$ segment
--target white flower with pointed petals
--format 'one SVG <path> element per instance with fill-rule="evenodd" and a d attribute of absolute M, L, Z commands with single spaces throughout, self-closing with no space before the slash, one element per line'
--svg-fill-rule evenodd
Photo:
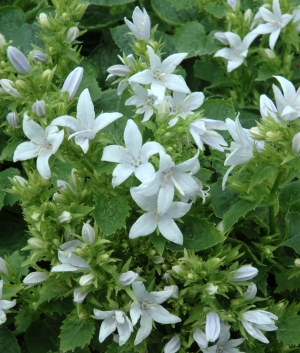
<path fill-rule="evenodd" d="M 270 115 L 276 122 L 279 122 L 279 120 L 277 116 L 277 109 L 274 104 L 267 96 L 263 94 L 263 95 L 260 96 L 260 112 L 263 119 L 264 119 Z"/>
<path fill-rule="evenodd" d="M 278 327 L 274 325 L 274 320 L 278 320 L 277 316 L 269 312 L 262 310 L 253 310 L 242 313 L 243 318 L 242 323 L 247 332 L 252 336 L 261 342 L 265 343 L 269 343 L 269 341 L 260 330 L 267 331 L 275 331 Z"/>
<path fill-rule="evenodd" d="M 221 40 L 222 43 L 226 43 L 225 36 L 230 46 L 229 48 L 225 48 L 221 49 L 215 53 L 214 57 L 223 57 L 227 62 L 227 72 L 231 72 L 242 64 L 248 53 L 248 49 L 251 44 L 258 34 L 251 32 L 246 35 L 243 40 L 237 34 L 230 32 L 224 32 L 221 37 L 220 32 L 216 32 L 215 38 Z"/>
<path fill-rule="evenodd" d="M 133 331 L 133 326 L 131 322 L 124 312 L 120 310 L 108 311 L 101 311 L 97 309 L 94 309 L 94 314 L 97 320 L 104 320 L 100 327 L 99 338 L 100 344 L 113 332 L 117 329 L 119 337 L 118 343 L 120 347 L 125 344 Z"/>
<path fill-rule="evenodd" d="M 123 182 L 133 173 L 142 182 L 150 178 L 155 174 L 155 170 L 152 164 L 148 160 L 151 155 L 165 151 L 164 147 L 156 142 L 148 142 L 142 145 L 142 136 L 137 126 L 132 119 L 128 119 L 124 132 L 125 147 L 116 145 L 106 146 L 103 151 L 102 161 L 106 161 L 119 163 L 113 172 L 113 179 L 112 183 L 114 188 Z"/>
<path fill-rule="evenodd" d="M 140 327 L 137 333 L 134 343 L 136 345 L 143 341 L 151 333 L 152 327 L 152 321 L 154 321 L 163 324 L 172 324 L 180 322 L 182 320 L 176 316 L 171 314 L 164 308 L 160 305 L 172 295 L 173 290 L 168 290 L 153 292 L 148 293 L 143 283 L 141 282 L 134 282 L 132 285 L 133 291 L 137 301 L 131 304 L 130 313 L 133 325 L 135 325 L 141 316 Z"/>
<path fill-rule="evenodd" d="M 150 18 L 147 13 L 146 9 L 141 10 L 138 6 L 136 6 L 133 12 L 132 19 L 133 19 L 133 23 L 125 18 L 124 19 L 124 20 L 126 24 L 134 35 L 139 39 L 141 39 L 145 41 L 149 41 L 150 35 L 151 25 Z"/>
<path fill-rule="evenodd" d="M 168 99 L 170 106 L 171 110 L 171 114 L 176 114 L 176 117 L 180 117 L 184 119 L 189 115 L 194 114 L 194 110 L 198 109 L 203 103 L 204 99 L 204 94 L 201 92 L 194 92 L 189 95 L 183 92 L 181 92 L 174 91 L 173 96 L 168 97 Z"/>
<path fill-rule="evenodd" d="M 2 310 L 6 310 L 10 309 L 16 305 L 16 300 L 11 301 L 5 300 L 0 300 L 0 325 L 4 323 L 6 320 L 6 315 L 4 311 Z M 3 284 L 3 280 L 0 280 L 0 299 L 2 296 Z"/>
<path fill-rule="evenodd" d="M 134 56 L 131 54 L 129 54 L 125 59 L 125 61 L 119 54 L 118 57 L 123 64 L 123 65 L 120 64 L 114 65 L 108 68 L 107 71 L 109 74 L 106 79 L 107 80 L 112 77 L 115 76 L 123 77 L 129 75 L 131 71 L 131 67 L 135 66 L 134 65 Z"/>
<path fill-rule="evenodd" d="M 25 112 L 23 122 L 23 130 L 25 134 L 31 141 L 22 143 L 18 146 L 14 153 L 13 159 L 15 163 L 17 161 L 22 161 L 36 157 L 37 157 L 37 169 L 41 176 L 46 179 L 50 179 L 51 173 L 48 161 L 51 155 L 56 153 L 63 140 L 64 134 L 63 130 L 59 131 L 57 126 L 48 126 L 45 130 L 38 124 L 32 120 L 28 120 L 29 118 Z"/>
<path fill-rule="evenodd" d="M 290 22 L 294 15 L 286 14 L 282 15 L 280 7 L 279 0 L 273 0 L 273 12 L 269 11 L 263 6 L 259 8 L 259 12 L 260 16 L 264 21 L 266 23 L 260 24 L 250 33 L 258 35 L 261 34 L 270 34 L 269 41 L 269 45 L 272 50 L 274 47 L 278 38 L 282 28 L 283 28 Z"/>
<path fill-rule="evenodd" d="M 175 91 L 187 93 L 190 93 L 190 90 L 187 85 L 183 77 L 179 75 L 171 74 L 175 69 L 182 61 L 187 55 L 187 53 L 174 54 L 168 57 L 161 62 L 160 58 L 156 55 L 153 49 L 147 44 L 150 62 L 150 69 L 147 69 L 141 72 L 137 73 L 129 78 L 129 83 L 134 82 L 142 84 L 151 84 L 151 92 L 158 97 L 159 101 L 162 101 L 164 97 L 166 88 Z"/>
<path fill-rule="evenodd" d="M 236 347 L 243 343 L 245 340 L 244 338 L 236 339 L 230 339 L 230 325 L 226 325 L 221 323 L 221 328 L 219 336 L 219 338 L 216 345 L 212 347 L 209 347 L 207 351 L 204 350 L 203 352 L 214 353 L 241 353 Z M 212 349 L 214 348 L 215 350 Z"/>
<path fill-rule="evenodd" d="M 104 113 L 95 118 L 95 113 L 93 103 L 90 96 L 88 89 L 85 89 L 80 95 L 77 106 L 77 118 L 72 117 L 67 115 L 61 116 L 57 118 L 52 121 L 51 125 L 55 125 L 62 126 L 70 128 L 73 132 L 69 137 L 69 139 L 75 136 L 75 143 L 81 147 L 84 153 L 88 152 L 89 146 L 89 141 L 93 139 L 99 131 L 123 115 L 120 113 Z"/>
<path fill-rule="evenodd" d="M 220 327 L 220 319 L 218 314 L 214 312 L 208 312 L 206 316 L 205 332 L 207 339 L 209 342 L 213 342 L 219 337 L 221 325 Z"/>

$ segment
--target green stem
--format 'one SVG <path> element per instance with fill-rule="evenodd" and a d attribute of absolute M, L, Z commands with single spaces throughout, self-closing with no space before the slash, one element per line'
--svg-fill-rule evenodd
<path fill-rule="evenodd" d="M 94 175 L 94 171 L 93 167 L 89 162 L 87 159 L 82 158 L 82 155 L 77 151 L 75 146 L 72 145 L 72 150 L 78 159 L 87 170 L 93 175 Z"/>
<path fill-rule="evenodd" d="M 269 221 L 270 235 L 275 234 L 276 231 L 275 222 L 276 211 L 275 206 L 276 201 L 275 198 L 272 204 L 269 208 Z M 276 193 L 281 181 L 283 175 L 283 171 L 279 171 L 274 183 L 270 191 L 270 198 L 272 199 L 273 197 Z"/>

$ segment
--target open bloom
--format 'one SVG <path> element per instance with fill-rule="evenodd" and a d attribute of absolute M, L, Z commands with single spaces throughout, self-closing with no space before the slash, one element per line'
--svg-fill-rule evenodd
<path fill-rule="evenodd" d="M 163 324 L 172 324 L 180 322 L 182 320 L 176 316 L 171 314 L 164 308 L 160 305 L 172 295 L 173 290 L 168 290 L 153 292 L 148 293 L 143 283 L 141 282 L 134 282 L 132 285 L 133 291 L 137 301 L 131 304 L 130 313 L 133 325 L 135 325 L 141 316 L 140 326 L 135 339 L 134 344 L 136 345 L 143 341 L 151 333 L 152 327 L 152 321 L 154 321 Z"/>
<path fill-rule="evenodd" d="M 124 131 L 124 135 L 125 147 L 116 145 L 106 146 L 103 151 L 102 161 L 116 162 L 119 163 L 113 171 L 113 179 L 112 183 L 114 188 L 123 182 L 133 173 L 142 182 L 150 178 L 155 174 L 155 170 L 152 164 L 148 160 L 150 156 L 159 152 L 164 152 L 165 150 L 163 146 L 156 142 L 148 142 L 142 145 L 142 136 L 137 126 L 133 120 L 129 119 Z"/>
<path fill-rule="evenodd" d="M 88 89 L 85 89 L 80 95 L 77 106 L 77 118 L 72 117 L 67 115 L 61 116 L 57 118 L 52 121 L 51 125 L 55 125 L 62 126 L 70 128 L 73 132 L 69 137 L 69 139 L 75 136 L 75 143 L 81 147 L 84 153 L 88 152 L 89 146 L 89 141 L 93 139 L 99 131 L 123 115 L 120 113 L 106 113 L 100 114 L 95 120 L 95 113 L 93 103 L 90 96 Z"/>
<path fill-rule="evenodd" d="M 134 35 L 139 39 L 141 39 L 147 41 L 149 40 L 150 36 L 151 25 L 150 18 L 147 13 L 146 9 L 143 9 L 143 12 L 138 6 L 134 8 L 133 15 L 132 14 L 133 23 L 125 18 L 124 19 L 124 20 L 126 24 Z"/>
<path fill-rule="evenodd" d="M 236 347 L 240 345 L 244 342 L 245 338 L 234 339 L 230 339 L 230 325 L 226 325 L 221 323 L 221 330 L 219 336 L 219 338 L 215 346 L 211 347 L 209 347 L 207 352 L 212 353 L 242 353 Z M 215 347 L 215 350 L 212 349 Z"/>
<path fill-rule="evenodd" d="M 187 93 L 174 91 L 172 96 L 168 97 L 168 99 L 170 106 L 171 110 L 171 114 L 176 114 L 176 117 L 180 117 L 184 119 L 189 115 L 194 113 L 193 111 L 200 107 L 203 103 L 204 99 L 204 94 L 201 92 L 194 92 L 188 95 L 186 94 Z"/>
<path fill-rule="evenodd" d="M 153 49 L 147 44 L 150 62 L 150 68 L 143 71 L 135 74 L 129 78 L 129 83 L 134 82 L 142 84 L 151 84 L 151 90 L 154 95 L 158 97 L 159 101 L 162 101 L 164 97 L 166 88 L 179 92 L 190 93 L 190 90 L 186 84 L 184 79 L 182 76 L 173 74 L 172 73 L 175 69 L 182 61 L 187 55 L 187 53 L 174 54 L 168 57 L 161 62 L 160 58 L 156 55 Z"/>
<path fill-rule="evenodd" d="M 15 163 L 17 161 L 22 161 L 36 157 L 37 157 L 37 169 L 41 176 L 46 179 L 50 178 L 51 173 L 48 161 L 51 155 L 56 153 L 63 140 L 64 134 L 63 130 L 59 131 L 57 126 L 52 125 L 48 126 L 45 130 L 38 124 L 32 120 L 28 120 L 29 118 L 25 112 L 23 123 L 23 130 L 25 134 L 31 141 L 22 143 L 18 146 L 14 153 L 13 159 Z"/>
<path fill-rule="evenodd" d="M 266 34 L 270 33 L 269 41 L 269 45 L 272 50 L 274 47 L 278 38 L 282 28 L 283 28 L 290 22 L 294 15 L 286 14 L 282 15 L 280 7 L 279 0 L 273 0 L 273 12 L 269 11 L 264 6 L 260 7 L 259 12 L 260 16 L 265 23 L 260 24 L 250 33 L 258 35 L 261 34 Z"/>
<path fill-rule="evenodd" d="M 6 320 L 6 315 L 4 311 L 2 310 L 7 310 L 15 306 L 16 304 L 16 300 L 11 301 L 5 300 L 0 300 L 0 325 L 3 324 Z M 3 280 L 0 280 L 0 299 L 2 296 L 3 284 Z"/>
<path fill-rule="evenodd" d="M 131 322 L 124 312 L 120 310 L 108 311 L 101 311 L 94 308 L 94 313 L 95 317 L 99 320 L 104 320 L 100 327 L 99 338 L 100 344 L 113 332 L 117 329 L 119 336 L 119 347 L 126 343 L 130 336 L 133 331 L 133 327 Z"/>

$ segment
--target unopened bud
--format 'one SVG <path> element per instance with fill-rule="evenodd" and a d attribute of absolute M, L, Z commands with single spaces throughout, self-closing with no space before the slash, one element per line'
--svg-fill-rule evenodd
<path fill-rule="evenodd" d="M 41 249 L 46 247 L 46 245 L 44 241 L 38 238 L 31 238 L 27 240 L 28 244 L 34 248 L 41 248 Z"/>
<path fill-rule="evenodd" d="M 42 27 L 49 28 L 50 28 L 51 25 L 50 24 L 48 17 L 45 13 L 40 13 L 39 16 L 39 21 Z"/>
<path fill-rule="evenodd" d="M 0 258 L 0 273 L 3 273 L 7 275 L 8 273 L 6 265 L 6 261 L 1 257 Z"/>
<path fill-rule="evenodd" d="M 22 74 L 28 74 L 30 70 L 30 66 L 29 62 L 25 56 L 21 51 L 16 48 L 12 46 L 9 46 L 7 49 L 7 55 L 11 63 L 18 72 Z"/>
<path fill-rule="evenodd" d="M 47 61 L 49 57 L 43 52 L 39 50 L 36 50 L 33 55 L 32 60 L 36 62 L 45 62 Z"/>
<path fill-rule="evenodd" d="M 172 290 L 172 293 L 171 298 L 178 299 L 179 297 L 178 295 L 179 289 L 177 285 L 173 285 L 169 286 L 165 286 L 164 289 L 165 290 Z"/>
<path fill-rule="evenodd" d="M 275 57 L 275 52 L 272 50 L 268 48 L 265 48 L 264 51 L 267 57 L 271 59 L 275 58 L 276 56 Z"/>
<path fill-rule="evenodd" d="M 28 181 L 22 177 L 17 175 L 13 177 L 13 180 L 18 182 L 21 186 L 24 186 Z"/>
<path fill-rule="evenodd" d="M 136 272 L 132 271 L 128 271 L 120 275 L 119 279 L 119 283 L 123 285 L 124 286 L 126 286 L 132 283 L 137 280 L 138 276 L 138 274 Z"/>
<path fill-rule="evenodd" d="M 9 112 L 11 113 L 7 114 L 6 119 L 9 125 L 10 126 L 14 128 L 19 124 L 19 118 L 18 118 L 16 113 L 14 112 Z"/>
<path fill-rule="evenodd" d="M 256 296 L 257 292 L 257 286 L 253 283 L 249 286 L 248 286 L 247 290 L 244 294 L 244 296 L 247 301 L 250 300 L 251 300 Z"/>
<path fill-rule="evenodd" d="M 15 85 L 17 89 L 24 90 L 28 89 L 27 88 L 27 87 L 26 83 L 22 80 L 19 80 L 19 79 L 15 81 Z"/>
<path fill-rule="evenodd" d="M 45 105 L 46 105 L 44 100 L 40 100 L 40 101 L 37 100 L 32 106 L 32 110 L 40 117 L 44 116 L 46 114 L 45 109 Z"/>
<path fill-rule="evenodd" d="M 69 102 L 74 97 L 81 82 L 83 75 L 83 68 L 81 67 L 77 67 L 69 74 L 64 83 L 62 88 L 62 92 L 68 91 L 69 93 Z"/>
<path fill-rule="evenodd" d="M 84 275 L 80 278 L 79 282 L 80 286 L 85 286 L 90 285 L 95 277 L 95 275 L 93 274 L 86 274 L 88 275 Z"/>
<path fill-rule="evenodd" d="M 14 97 L 21 97 L 21 96 L 17 90 L 18 89 L 13 88 L 13 82 L 11 80 L 5 79 L 1 79 L 0 82 L 1 87 L 3 88 L 5 92 Z"/>
<path fill-rule="evenodd" d="M 86 224 L 85 222 L 82 228 L 82 237 L 84 241 L 90 244 L 93 244 L 95 241 L 95 232 L 93 228 L 89 223 L 89 220 Z"/>
<path fill-rule="evenodd" d="M 162 121 L 166 120 L 169 117 L 170 113 L 169 103 L 165 100 L 163 100 L 160 104 L 158 108 L 158 112 L 159 120 Z"/>
<path fill-rule="evenodd" d="M 179 337 L 178 336 L 174 336 L 165 346 L 164 349 L 164 353 L 177 353 L 181 346 L 181 342 Z"/>
<path fill-rule="evenodd" d="M 99 258 L 99 262 L 102 263 L 106 262 L 109 258 L 109 255 L 107 254 L 102 254 L 104 255 L 100 255 Z"/>
<path fill-rule="evenodd" d="M 225 33 L 221 32 L 216 32 L 214 35 L 215 38 L 219 41 L 224 44 L 229 44 L 228 38 L 227 37 Z"/>
<path fill-rule="evenodd" d="M 250 265 L 246 265 L 241 267 L 236 271 L 236 273 L 232 280 L 234 282 L 242 281 L 246 281 L 253 278 L 254 277 L 258 274 L 258 269 L 255 268 Z"/>
<path fill-rule="evenodd" d="M 233 9 L 235 9 L 236 5 L 236 0 L 227 0 L 228 5 Z"/>
<path fill-rule="evenodd" d="M 29 274 L 24 278 L 23 283 L 26 285 L 33 285 L 38 284 L 45 281 L 47 279 L 48 275 L 47 273 L 43 272 L 33 272 Z"/>
<path fill-rule="evenodd" d="M 219 337 L 220 331 L 220 319 L 218 314 L 214 312 L 208 312 L 206 316 L 205 332 L 207 339 L 209 342 L 213 342 Z"/>
<path fill-rule="evenodd" d="M 45 70 L 42 74 L 42 79 L 44 83 L 50 82 L 52 78 L 52 73 L 50 69 Z"/>
<path fill-rule="evenodd" d="M 72 42 L 78 37 L 79 33 L 79 29 L 76 27 L 72 27 L 68 29 L 66 36 L 66 41 L 70 43 Z"/>
<path fill-rule="evenodd" d="M 163 258 L 165 257 L 160 256 L 156 256 L 152 258 L 152 260 L 154 264 L 158 264 L 163 263 L 165 259 Z"/>
<path fill-rule="evenodd" d="M 184 268 L 180 265 L 176 265 L 172 267 L 172 269 L 175 273 L 179 274 L 183 274 L 184 270 Z"/>
<path fill-rule="evenodd" d="M 295 259 L 294 263 L 296 267 L 300 267 L 300 258 L 296 258 L 298 259 Z"/>
<path fill-rule="evenodd" d="M 253 17 L 253 13 L 251 9 L 247 9 L 244 14 L 244 21 L 250 23 L 251 23 Z"/>
<path fill-rule="evenodd" d="M 82 291 L 82 288 L 79 287 L 74 290 L 74 297 L 73 301 L 77 303 L 82 303 L 89 292 L 87 291 Z"/>
<path fill-rule="evenodd" d="M 72 218 L 71 213 L 67 211 L 63 211 L 61 215 L 58 217 L 58 221 L 61 223 L 66 222 L 64 223 L 68 223 L 70 222 Z"/>
<path fill-rule="evenodd" d="M 0 33 L 0 48 L 2 48 L 6 43 L 5 37 Z"/>
<path fill-rule="evenodd" d="M 218 286 L 216 286 L 211 283 L 209 283 L 205 289 L 206 292 L 210 295 L 214 295 L 216 292 L 217 294 Z"/>
<path fill-rule="evenodd" d="M 296 153 L 298 154 L 300 151 L 300 132 L 298 132 L 298 134 L 297 132 L 293 138 L 292 143 L 292 150 Z"/>

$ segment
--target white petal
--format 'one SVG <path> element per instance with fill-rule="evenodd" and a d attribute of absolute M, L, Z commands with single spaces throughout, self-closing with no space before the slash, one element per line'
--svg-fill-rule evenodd
<path fill-rule="evenodd" d="M 168 57 L 164 60 L 163 61 L 161 65 L 161 70 L 166 73 L 172 73 L 175 69 L 182 61 L 188 54 L 189 53 L 179 53 L 177 54 L 173 54 Z"/>
<path fill-rule="evenodd" d="M 182 245 L 183 243 L 183 236 L 180 230 L 176 224 L 173 219 L 166 216 L 162 216 L 159 220 L 158 225 L 158 227 L 162 235 L 167 239 L 177 244 Z"/>
<path fill-rule="evenodd" d="M 96 309 L 94 309 L 94 316 L 99 320 L 103 320 L 107 318 L 112 317 L 114 315 L 114 311 L 103 311 Z M 80 289 L 79 287 L 78 289 Z"/>
<path fill-rule="evenodd" d="M 115 187 L 119 185 L 129 178 L 130 175 L 134 172 L 134 168 L 132 165 L 126 164 L 118 164 L 114 170 L 112 174 L 113 178 L 112 183 L 113 187 Z"/>
<path fill-rule="evenodd" d="M 38 144 L 42 144 L 44 141 L 45 132 L 43 128 L 38 124 L 32 120 L 28 120 L 29 118 L 27 114 L 27 113 L 24 114 L 23 125 L 23 129 L 26 136 L 33 142 Z"/>
<path fill-rule="evenodd" d="M 175 218 L 179 218 L 185 215 L 190 209 L 192 205 L 192 203 L 189 204 L 184 202 L 172 202 L 172 203 L 170 207 L 167 212 L 167 215 L 170 217 Z"/>
<path fill-rule="evenodd" d="M 133 325 L 135 325 L 138 321 L 142 313 L 142 311 L 139 304 L 135 302 L 134 301 L 131 305 L 130 310 L 130 315 L 132 322 Z"/>
<path fill-rule="evenodd" d="M 137 187 L 134 187 L 130 189 L 130 191 L 131 195 L 134 200 L 139 206 L 141 208 L 144 210 L 149 211 L 154 211 L 157 206 L 157 194 L 156 194 L 149 196 L 145 196 L 141 193 L 139 192 Z M 145 183 L 141 184 L 144 185 Z"/>
<path fill-rule="evenodd" d="M 148 161 L 149 157 L 157 153 L 161 152 L 165 152 L 165 151 L 164 147 L 160 144 L 154 141 L 153 141 L 145 143 L 143 146 L 142 145 L 140 156 L 141 160 L 143 163 Z"/>
<path fill-rule="evenodd" d="M 16 305 L 16 300 L 11 301 L 5 300 L 0 300 L 0 309 L 5 310 L 6 310 L 10 309 Z"/>
<path fill-rule="evenodd" d="M 134 343 L 134 345 L 136 345 L 140 343 L 147 337 L 148 337 L 151 332 L 152 328 L 152 318 L 146 313 L 142 315 L 140 322 L 140 327 L 137 333 Z"/>
<path fill-rule="evenodd" d="M 132 331 L 133 333 L 133 328 L 131 323 L 129 319 L 126 316 L 126 321 L 121 325 L 118 327 L 119 339 L 119 346 L 121 346 L 126 343 L 129 338 L 131 334 Z"/>
<path fill-rule="evenodd" d="M 129 238 L 131 239 L 136 238 L 140 236 L 146 236 L 154 232 L 157 226 L 157 221 L 155 221 L 155 213 L 153 212 L 147 212 L 147 213 L 138 218 L 138 219 L 133 225 L 130 230 L 129 234 Z"/>
<path fill-rule="evenodd" d="M 140 83 L 143 84 L 151 84 L 154 80 L 151 70 L 147 69 L 143 71 L 135 74 L 128 79 L 129 83 L 134 82 Z"/>
<path fill-rule="evenodd" d="M 137 125 L 135 124 L 133 120 L 129 119 L 127 122 L 124 132 L 124 139 L 125 145 L 128 150 L 134 157 L 139 158 L 140 156 L 141 149 L 142 145 L 142 136 L 139 130 Z"/>
<path fill-rule="evenodd" d="M 218 337 L 220 333 L 220 319 L 217 313 L 212 312 L 208 312 L 206 316 L 206 320 L 205 331 L 207 339 L 210 342 L 214 342 Z"/>
<path fill-rule="evenodd" d="M 197 343 L 200 348 L 206 348 L 208 344 L 208 341 L 206 336 L 204 332 L 200 329 L 196 329 L 193 333 L 193 337 L 194 339 Z"/>
<path fill-rule="evenodd" d="M 134 172 L 136 177 L 142 182 L 144 182 L 150 178 L 155 174 L 155 170 L 153 166 L 150 162 L 149 162 L 141 164 L 139 167 L 136 168 Z"/>
<path fill-rule="evenodd" d="M 40 174 L 44 179 L 48 179 L 51 177 L 51 173 L 48 161 L 52 153 L 51 149 L 46 149 L 39 154 L 36 162 L 37 168 L 37 169 Z"/>
<path fill-rule="evenodd" d="M 103 151 L 103 154 L 101 160 L 104 161 L 114 162 L 124 164 L 130 164 L 131 162 L 131 157 L 126 149 L 122 146 L 114 145 L 109 145 L 111 146 L 106 146 Z"/>
<path fill-rule="evenodd" d="M 264 343 L 269 343 L 269 340 L 263 335 L 261 331 L 254 326 L 253 326 L 247 321 L 243 320 L 242 323 L 247 332 L 252 336 L 258 340 Z"/>
<path fill-rule="evenodd" d="M 78 268 L 68 264 L 59 264 L 61 265 L 54 266 L 51 270 L 51 272 L 79 272 Z"/>
<path fill-rule="evenodd" d="M 102 129 L 114 121 L 123 116 L 121 113 L 117 113 L 117 112 L 115 113 L 104 113 L 99 115 L 95 120 L 93 124 L 93 131 L 96 132 L 100 131 Z"/>
<path fill-rule="evenodd" d="M 100 327 L 99 338 L 100 343 L 102 343 L 111 333 L 115 331 L 116 327 L 115 323 L 116 321 L 116 319 L 112 317 L 108 317 L 110 318 L 106 318 L 102 323 Z"/>
<path fill-rule="evenodd" d="M 77 118 L 82 124 L 82 125 L 86 127 L 86 129 L 92 129 L 93 123 L 95 119 L 95 117 L 94 106 L 88 89 L 87 88 L 82 91 L 82 92 L 79 97 L 77 107 Z"/>
<path fill-rule="evenodd" d="M 31 142 L 24 142 L 17 146 L 17 147 L 14 153 L 13 160 L 14 162 L 19 161 L 23 161 L 28 159 L 35 158 L 39 153 L 38 146 L 34 144 Z"/>
<path fill-rule="evenodd" d="M 164 187 L 161 187 L 158 194 L 157 205 L 157 211 L 158 215 L 162 215 L 166 213 L 169 208 L 170 207 L 174 197 L 174 185 L 170 183 L 166 183 Z"/>
<path fill-rule="evenodd" d="M 172 74 L 168 74 L 168 78 L 167 76 L 168 81 L 165 82 L 165 86 L 170 89 L 175 91 L 187 93 L 190 93 L 190 90 L 187 85 L 183 77 L 179 75 Z"/>
<path fill-rule="evenodd" d="M 176 323 L 181 322 L 181 319 L 178 317 L 169 313 L 167 310 L 160 305 L 159 304 L 156 304 L 152 305 L 150 310 L 148 310 L 148 312 L 151 316 L 153 320 L 159 323 L 164 324 L 172 324 Z"/>
<path fill-rule="evenodd" d="M 66 115 L 57 118 L 52 121 L 50 125 L 54 125 L 67 127 L 74 131 L 80 131 L 84 128 L 83 127 L 78 120 L 71 116 Z"/>

